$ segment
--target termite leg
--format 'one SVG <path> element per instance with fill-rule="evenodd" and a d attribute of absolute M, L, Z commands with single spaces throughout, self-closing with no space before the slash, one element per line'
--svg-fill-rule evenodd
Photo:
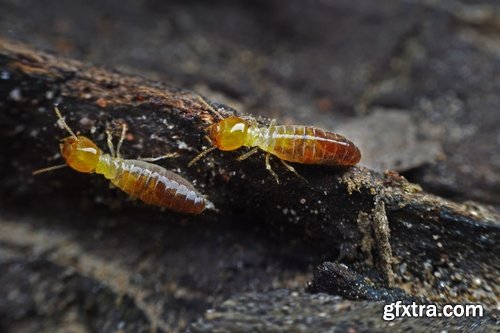
<path fill-rule="evenodd" d="M 265 160 L 266 170 L 268 170 L 275 179 L 278 184 L 280 183 L 278 175 L 272 170 L 270 163 L 270 154 L 268 153 L 267 152 Z"/>
<path fill-rule="evenodd" d="M 249 151 L 241 155 L 236 159 L 239 161 L 241 161 L 246 159 L 256 153 L 259 149 L 259 147 L 254 147 Z"/>
<path fill-rule="evenodd" d="M 120 152 L 122 144 L 126 135 L 127 129 L 128 129 L 126 123 L 122 124 L 122 130 L 119 142 L 118 142 L 116 150 L 116 156 L 117 158 L 121 158 L 121 154 Z"/>
<path fill-rule="evenodd" d="M 108 130 L 106 130 L 107 139 L 107 143 L 110 153 L 112 157 L 116 157 L 116 155 L 114 147 L 112 140 L 112 135 L 110 131 Z"/>
<path fill-rule="evenodd" d="M 142 158 L 138 158 L 138 160 L 149 162 L 154 162 L 162 159 L 169 158 L 174 158 L 179 156 L 179 154 L 175 152 L 173 153 L 168 153 L 161 156 L 155 157 Z"/>
<path fill-rule="evenodd" d="M 276 119 L 272 119 L 270 123 L 269 128 L 275 126 L 276 122 Z"/>
<path fill-rule="evenodd" d="M 281 158 L 280 160 L 285 167 L 290 171 L 294 173 L 294 174 L 305 182 L 308 183 L 308 180 L 306 179 L 297 172 L 294 167 L 289 164 L 283 160 Z"/>

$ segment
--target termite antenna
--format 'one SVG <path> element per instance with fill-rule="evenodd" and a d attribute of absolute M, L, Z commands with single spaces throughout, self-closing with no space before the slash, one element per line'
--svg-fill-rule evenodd
<path fill-rule="evenodd" d="M 188 167 L 190 167 L 202 158 L 217 148 L 216 146 L 213 146 L 205 150 L 200 153 L 192 160 L 188 163 Z"/>
<path fill-rule="evenodd" d="M 224 117 L 209 104 L 202 96 L 198 95 L 198 99 L 213 113 L 221 119 L 224 119 Z"/>
<path fill-rule="evenodd" d="M 76 139 L 79 139 L 67 124 L 59 109 L 57 105 L 55 105 L 54 108 L 54 110 L 59 120 L 59 121 L 62 125 L 70 134 L 70 135 Z"/>
<path fill-rule="evenodd" d="M 62 165 L 57 165 L 44 168 L 36 170 L 32 172 L 32 175 L 39 175 L 39 174 L 48 172 L 59 169 L 63 168 L 67 166 L 66 164 L 60 164 Z"/>

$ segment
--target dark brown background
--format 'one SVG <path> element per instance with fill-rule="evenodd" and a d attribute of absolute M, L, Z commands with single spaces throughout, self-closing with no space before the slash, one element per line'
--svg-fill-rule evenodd
<path fill-rule="evenodd" d="M 0 3 L 0 36 L 21 41 L 39 49 L 200 92 L 213 100 L 243 112 L 277 119 L 281 123 L 298 123 L 315 125 L 345 134 L 363 148 L 363 165 L 378 171 L 395 169 L 428 192 L 459 202 L 473 200 L 467 204 L 500 207 L 500 6 L 494 1 L 224 1 L 26 1 L 4 0 Z M 229 297 L 248 291 L 261 293 L 280 288 L 302 292 L 316 265 L 325 260 L 335 260 L 342 250 L 336 248 L 325 254 L 322 247 L 303 243 L 296 230 L 284 232 L 270 220 L 253 221 L 250 208 L 195 220 L 168 214 L 160 219 L 157 212 L 127 201 L 96 177 L 61 171 L 61 179 L 57 174 L 21 182 L 10 174 L 34 168 L 19 162 L 8 152 L 18 149 L 29 155 L 41 154 L 13 141 L 1 148 L 0 208 L 4 224 L 0 250 L 0 328 L 11 332 L 67 330 L 86 332 L 120 330 L 133 331 L 150 327 L 160 317 L 160 330 L 181 330 Z M 14 104 L 17 92 L 9 89 L 0 99 L 4 111 Z M 18 129 L 10 123 L 0 125 L 3 134 L 27 130 L 20 121 Z M 71 273 L 73 256 L 78 257 L 79 274 Z M 46 150 L 39 158 L 41 168 L 47 164 Z M 47 152 L 57 153 L 57 136 Z M 6 243 L 8 238 L 18 239 L 14 248 Z M 283 295 L 270 294 L 279 305 Z M 267 186 L 276 186 L 262 173 Z M 308 305 L 302 305 L 299 311 L 309 312 Z M 9 81 L 6 73 L 0 80 Z"/>

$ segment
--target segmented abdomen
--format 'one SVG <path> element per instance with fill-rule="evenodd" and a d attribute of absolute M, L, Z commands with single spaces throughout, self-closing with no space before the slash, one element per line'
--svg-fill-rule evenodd
<path fill-rule="evenodd" d="M 274 126 L 270 128 L 268 132 L 269 138 L 267 142 L 267 151 L 283 160 L 305 164 L 336 165 L 352 166 L 358 163 L 361 159 L 361 155 L 360 151 L 356 145 L 341 135 L 312 127 L 291 125 L 293 126 Z"/>
<path fill-rule="evenodd" d="M 199 214 L 204 210 L 206 203 L 205 198 L 196 190 L 192 184 L 182 177 L 155 164 L 137 160 L 122 160 L 116 163 L 116 169 L 115 178 L 111 179 L 112 183 L 132 197 L 139 199 L 147 204 L 165 207 L 174 211 L 193 214 Z"/>

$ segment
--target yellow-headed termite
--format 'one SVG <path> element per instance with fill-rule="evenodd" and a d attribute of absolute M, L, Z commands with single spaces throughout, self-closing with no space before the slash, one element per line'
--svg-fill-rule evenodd
<path fill-rule="evenodd" d="M 60 149 L 66 164 L 41 169 L 33 172 L 34 175 L 68 166 L 79 172 L 101 174 L 115 185 L 133 198 L 137 198 L 147 204 L 163 207 L 178 212 L 194 214 L 200 214 L 205 208 L 208 202 L 194 187 L 191 183 L 179 175 L 167 170 L 162 167 L 148 162 L 177 155 L 169 154 L 155 158 L 146 158 L 134 160 L 123 159 L 120 154 L 120 149 L 128 128 L 123 124 L 121 137 L 115 151 L 112 141 L 111 133 L 107 130 L 108 144 L 111 154 L 104 154 L 93 141 L 84 136 L 76 135 L 66 123 L 59 110 L 56 106 L 55 111 L 60 123 L 71 135 L 61 140 Z"/>
<path fill-rule="evenodd" d="M 259 126 L 256 120 L 250 117 L 245 118 L 233 116 L 224 118 L 208 104 L 205 100 L 200 97 L 204 104 L 222 119 L 207 128 L 208 138 L 214 146 L 202 152 L 189 163 L 190 166 L 207 154 L 215 149 L 230 151 L 245 147 L 253 147 L 250 151 L 240 156 L 237 160 L 243 160 L 255 153 L 260 149 L 266 152 L 266 167 L 279 184 L 278 177 L 271 167 L 269 161 L 270 155 L 277 156 L 288 169 L 298 175 L 294 168 L 286 162 L 293 162 L 303 164 L 353 166 L 360 162 L 361 156 L 359 148 L 352 142 L 341 135 L 311 126 L 295 125 L 275 125 L 274 119 L 268 127 Z"/>

